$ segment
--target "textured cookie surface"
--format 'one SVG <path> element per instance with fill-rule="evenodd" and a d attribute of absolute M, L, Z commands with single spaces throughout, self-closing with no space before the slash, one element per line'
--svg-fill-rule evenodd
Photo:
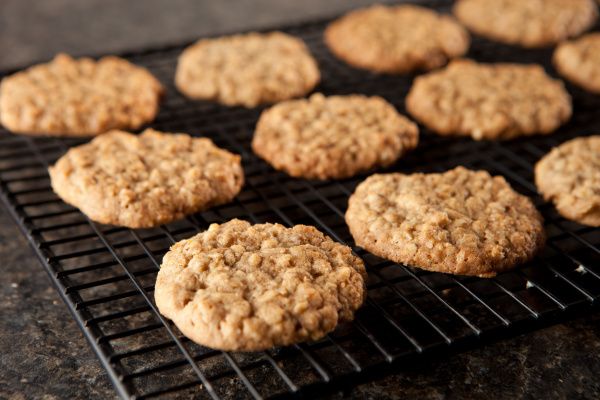
<path fill-rule="evenodd" d="M 545 239 L 542 217 L 528 198 L 515 192 L 501 176 L 492 177 L 486 171 L 473 171 L 460 167 L 443 173 L 406 175 L 402 174 L 376 174 L 361 183 L 350 198 L 346 221 L 357 244 L 376 255 L 401 263 L 428 270 L 453 274 L 492 277 L 532 258 L 543 245 Z"/>
<path fill-rule="evenodd" d="M 520 136 L 551 133 L 570 118 L 572 112 L 571 99 L 562 82 L 553 79 L 546 74 L 541 66 L 502 63 L 494 64 L 481 64 L 468 60 L 457 60 L 441 70 L 417 77 L 406 99 L 407 109 L 412 115 L 430 129 L 442 135 L 457 135 L 470 136 L 476 139 L 509 139 Z"/>
<path fill-rule="evenodd" d="M 145 69 L 134 65 L 121 58 L 109 56 L 96 61 L 88 58 L 74 59 L 64 54 L 59 54 L 49 63 L 37 65 L 3 79 L 0 85 L 0 121 L 8 129 L 14 132 L 60 136 L 93 136 L 112 129 L 136 129 L 154 119 L 158 111 L 160 97 L 163 91 L 161 84 Z"/>
<path fill-rule="evenodd" d="M 392 7 L 378 5 L 354 11 L 331 23 L 325 31 L 325 42 L 335 55 L 355 67 L 386 73 L 405 73 L 416 70 L 429 70 L 446 64 L 449 59 L 463 55 L 467 52 L 470 42 L 469 36 L 465 29 L 448 16 L 443 16 L 431 10 L 419 6 L 405 5 Z"/>
<path fill-rule="evenodd" d="M 600 33 L 590 33 L 576 40 L 560 44 L 555 51 L 553 58 L 554 64 L 560 74 L 571 81 L 587 90 L 600 94 Z"/>
<path fill-rule="evenodd" d="M 597 18 L 598 10 L 594 0 L 458 0 L 455 4 L 453 11 L 456 16 L 467 28 L 476 33 L 497 41 L 527 47 L 541 47 L 551 45 L 565 39 L 577 36 L 591 27 Z"/>
<path fill-rule="evenodd" d="M 121 131 L 112 131 L 97 137 L 89 143 L 71 149 L 56 162 L 49 170 L 53 189 L 64 201 L 78 208 L 93 220 L 103 223 L 135 228 L 150 227 L 169 222 L 211 206 L 231 201 L 240 190 L 243 183 L 243 172 L 240 161 L 240 157 L 217 147 L 207 138 L 193 138 L 185 134 L 170 134 L 147 129 L 140 136 Z"/>
<path fill-rule="evenodd" d="M 155 299 L 160 312 L 173 321 L 186 336 L 198 343 L 213 348 L 227 350 L 255 351 L 310 340 L 317 340 L 336 328 L 338 322 L 352 320 L 355 312 L 362 304 L 366 295 L 364 281 L 366 274 L 362 260 L 352 254 L 350 248 L 333 241 L 313 227 L 302 225 L 287 228 L 278 224 L 262 224 L 252 225 L 245 221 L 233 220 L 222 225 L 212 224 L 208 230 L 174 245 L 165 256 L 156 281 Z"/>
<path fill-rule="evenodd" d="M 545 199 L 553 201 L 559 213 L 565 217 L 583 224 L 600 227 L 600 135 L 573 139 L 566 142 L 555 148 L 537 163 L 535 169 L 535 181 L 539 192 L 543 195 Z"/>
<path fill-rule="evenodd" d="M 228 105 L 241 105 L 252 108 L 262 103 L 271 103 L 305 95 L 315 87 L 321 78 L 317 64 L 302 40 L 280 32 L 264 33 L 253 33 L 201 40 L 184 50 L 179 59 L 175 79 L 176 85 L 181 92 L 190 98 L 212 100 Z"/>
<path fill-rule="evenodd" d="M 369 97 L 358 95 L 324 97 L 320 94 L 315 94 L 308 99 L 294 100 L 280 103 L 263 112 L 258 122 L 252 145 L 255 152 L 276 168 L 282 170 L 295 177 L 322 179 L 348 177 L 375 167 L 392 165 L 401 155 L 417 146 L 418 139 L 418 129 L 416 125 L 398 113 L 393 106 L 380 97 Z"/>

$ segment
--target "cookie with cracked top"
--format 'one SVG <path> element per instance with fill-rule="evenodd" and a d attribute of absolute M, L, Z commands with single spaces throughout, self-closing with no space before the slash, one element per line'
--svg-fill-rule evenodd
<path fill-rule="evenodd" d="M 535 182 L 539 192 L 545 199 L 553 202 L 561 215 L 571 220 L 590 226 L 600 227 L 600 135 L 581 137 L 570 140 L 554 148 L 535 165 Z"/>
<path fill-rule="evenodd" d="M 351 65 L 376 72 L 400 74 L 407 73 L 417 70 L 430 70 L 444 65 L 451 59 L 465 54 L 471 42 L 467 31 L 450 16 L 440 14 L 427 8 L 413 5 L 387 6 L 376 5 L 370 7 L 353 11 L 334 21 L 327 27 L 324 36 L 325 42 L 334 55 Z"/>
<path fill-rule="evenodd" d="M 385 167 L 394 163 L 403 155 L 417 146 L 418 140 L 418 129 L 416 125 L 398 113 L 393 106 L 379 96 L 368 97 L 361 95 L 331 96 L 326 97 L 321 94 L 314 94 L 308 99 L 293 100 L 280 103 L 263 112 L 258 122 L 252 144 L 253 151 L 277 169 L 282 170 L 292 176 L 313 179 L 334 179 L 345 178 L 378 167 Z"/>
<path fill-rule="evenodd" d="M 598 16 L 598 7 L 593 0 L 458 0 L 455 4 L 453 10 L 454 15 L 472 32 L 499 42 L 531 48 L 549 46 L 569 38 L 575 37 L 592 27 Z"/>
<path fill-rule="evenodd" d="M 572 41 L 564 42 L 559 45 L 556 49 L 553 56 L 553 64 L 561 75 L 567 79 L 588 91 L 600 94 L 600 33 L 590 33 Z"/>
<path fill-rule="evenodd" d="M 205 231 L 189 239 L 176 243 L 164 257 L 155 285 L 155 300 L 161 314 L 172 320 L 185 335 L 197 343 L 216 349 L 236 351 L 256 351 L 311 340 L 317 340 L 334 330 L 338 323 L 351 320 L 366 297 L 365 282 L 366 274 L 363 262 L 351 252 L 350 248 L 334 241 L 313 227 L 302 225 L 287 228 L 278 224 L 252 224 L 238 219 L 222 224 L 213 224 Z"/>
<path fill-rule="evenodd" d="M 148 129 L 139 135 L 114 130 L 97 137 L 88 143 L 72 148 L 49 169 L 53 189 L 64 201 L 78 208 L 94 221 L 133 228 L 145 228 L 167 223 L 213 206 L 229 202 L 238 194 L 243 184 L 243 173 L 240 156 L 219 148 L 206 138 L 194 138 L 186 134 L 172 134 Z"/>
<path fill-rule="evenodd" d="M 486 64 L 464 59 L 454 61 L 444 68 L 415 78 L 406 100 L 406 107 L 411 115 L 430 129 L 441 135 L 470 136 L 477 140 L 500 140 L 532 135 L 552 133 L 570 118 L 572 114 L 571 98 L 561 81 L 550 78 L 541 66 L 533 64 L 529 65 L 506 63 Z"/>
<path fill-rule="evenodd" d="M 249 33 L 202 40 L 185 49 L 179 58 L 175 78 L 175 83 L 179 91 L 189 98 L 196 99 L 213 100 L 229 106 L 240 105 L 250 108 L 266 103 L 271 103 L 303 96 L 310 92 L 320 82 L 320 74 L 317 63 L 302 40 L 281 32 L 259 33 Z"/>
<path fill-rule="evenodd" d="M 474 171 L 460 167 L 443 173 L 385 174 L 373 175 L 360 184 L 350 198 L 345 218 L 356 244 L 376 255 L 403 264 L 437 272 L 484 277 L 492 277 L 531 259 L 544 245 L 545 237 L 542 217 L 529 198 L 514 191 L 502 176 L 492 176 L 486 171 Z"/>
<path fill-rule="evenodd" d="M 74 59 L 65 54 L 59 54 L 51 62 L 34 66 L 4 78 L 0 85 L 0 122 L 8 129 L 14 132 L 26 134 L 40 134 L 52 136 L 94 136 L 112 129 L 136 129 L 153 120 L 158 112 L 160 98 L 164 90 L 158 80 L 144 68 L 132 64 L 122 58 L 111 56 L 104 57 L 96 61 L 90 58 Z"/>

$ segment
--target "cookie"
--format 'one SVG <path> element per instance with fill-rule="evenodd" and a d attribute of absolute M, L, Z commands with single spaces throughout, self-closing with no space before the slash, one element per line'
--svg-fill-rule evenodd
<path fill-rule="evenodd" d="M 302 40 L 281 32 L 262 33 L 253 33 L 201 40 L 184 50 L 179 59 L 176 72 L 175 83 L 180 92 L 193 99 L 214 100 L 226 105 L 240 105 L 251 108 L 263 103 L 271 103 L 303 96 L 311 91 L 320 81 L 320 73 L 317 64 Z"/>
<path fill-rule="evenodd" d="M 542 218 L 528 197 L 516 193 L 502 176 L 491 177 L 486 171 L 474 171 L 458 167 L 447 172 L 426 174 L 418 173 L 407 175 L 398 173 L 373 175 L 359 185 L 349 200 L 349 205 L 345 218 L 356 244 L 376 255 L 400 263 L 436 272 L 485 277 L 492 277 L 499 273 L 531 259 L 544 244 L 545 238 Z"/>
<path fill-rule="evenodd" d="M 572 116 L 571 99 L 562 82 L 549 77 L 541 66 L 503 63 L 491 64 L 482 64 L 467 60 L 456 60 L 445 68 L 416 78 L 406 100 L 407 109 L 412 116 L 430 129 L 441 135 L 451 135 L 470 136 L 476 140 L 487 139 L 510 139 L 521 136 L 552 133 Z"/>
<path fill-rule="evenodd" d="M 439 14 L 427 8 L 412 5 L 390 6 L 376 5 L 371 7 L 353 11 L 331 23 L 325 31 L 325 42 L 334 55 L 355 67 L 369 70 L 380 73 L 391 73 L 400 74 L 420 70 L 430 70 L 444 65 L 451 59 L 465 54 L 471 42 L 467 31 L 449 16 Z"/>
<path fill-rule="evenodd" d="M 392 164 L 406 152 L 416 147 L 418 140 L 418 129 L 416 125 L 398 113 L 392 105 L 380 97 L 368 97 L 360 95 L 336 96 L 325 97 L 321 94 L 314 94 L 308 99 L 293 100 L 280 103 L 263 112 L 258 122 L 252 144 L 254 152 L 271 164 L 274 168 L 284 171 L 292 176 L 313 179 L 346 178 L 376 167 L 384 167 Z"/>
<path fill-rule="evenodd" d="M 164 90 L 159 81 L 145 69 L 134 65 L 123 59 L 111 56 L 105 57 L 97 61 L 89 58 L 74 59 L 65 54 L 59 54 L 51 62 L 34 66 L 3 79 L 0 85 L 0 122 L 8 129 L 14 132 L 29 134 L 41 134 L 55 136 L 93 136 L 114 129 L 136 129 L 153 120 L 158 112 L 160 98 Z"/>
<path fill-rule="evenodd" d="M 597 18 L 598 10 L 593 0 L 459 0 L 454 4 L 453 13 L 468 29 L 477 34 L 499 42 L 531 48 L 548 46 L 569 38 L 577 36 L 592 27 Z"/>
<path fill-rule="evenodd" d="M 311 340 L 317 340 L 334 330 L 339 322 L 352 320 L 355 312 L 366 298 L 365 282 L 366 274 L 362 260 L 353 255 L 350 248 L 335 242 L 313 227 L 302 225 L 287 228 L 278 224 L 252 224 L 236 219 L 223 224 L 212 224 L 209 229 L 189 239 L 176 243 L 164 257 L 155 285 L 155 300 L 161 314 L 172 320 L 182 333 L 199 344 L 217 349 L 237 351 L 255 351 Z"/>
<path fill-rule="evenodd" d="M 114 130 L 95 138 L 89 143 L 72 148 L 49 169 L 53 189 L 64 201 L 78 208 L 90 218 L 97 222 L 133 228 L 152 227 L 175 220 L 215 205 L 229 202 L 238 194 L 243 184 L 243 172 L 239 156 L 217 147 L 208 138 L 193 138 L 186 134 L 173 134 L 147 129 L 140 135 Z"/>
<path fill-rule="evenodd" d="M 600 135 L 585 137 L 581 137 L 570 140 L 553 149 L 538 162 L 535 167 L 535 182 L 539 192 L 545 199 L 554 203 L 559 213 L 565 218 L 590 226 L 600 227 Z"/>
<path fill-rule="evenodd" d="M 600 94 L 600 33 L 590 33 L 576 40 L 560 44 L 556 49 L 553 56 L 553 64 L 561 75 L 579 86 L 591 92 Z"/>

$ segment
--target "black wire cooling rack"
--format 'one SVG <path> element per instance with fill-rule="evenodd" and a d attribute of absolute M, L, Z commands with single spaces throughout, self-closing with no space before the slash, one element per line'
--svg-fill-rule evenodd
<path fill-rule="evenodd" d="M 206 102 L 191 102 L 178 94 L 172 83 L 177 57 L 184 45 L 125 54 L 128 59 L 150 69 L 169 89 L 159 115 L 152 126 L 161 130 L 209 136 L 218 145 L 242 155 L 247 184 L 234 202 L 155 229 L 132 230 L 93 223 L 76 209 L 63 203 L 51 190 L 46 168 L 70 147 L 84 140 L 16 136 L 0 130 L 0 186 L 3 200 L 32 245 L 59 292 L 123 398 L 254 398 L 310 395 L 343 388 L 378 377 L 415 359 L 434 358 L 451 349 L 477 345 L 484 339 L 504 337 L 545 324 L 555 323 L 572 311 L 584 312 L 597 302 L 600 291 L 600 230 L 564 220 L 536 194 L 532 176 L 533 163 L 554 146 L 574 136 L 600 133 L 600 98 L 568 85 L 574 101 L 574 118 L 554 135 L 497 143 L 438 137 L 423 130 L 419 147 L 390 170 L 404 171 L 440 171 L 459 165 L 504 175 L 517 190 L 531 197 L 545 217 L 548 240 L 544 251 L 533 262 L 492 279 L 453 276 L 422 271 L 388 262 L 355 247 L 368 267 L 368 299 L 354 322 L 344 324 L 321 341 L 256 353 L 236 353 L 211 350 L 192 343 L 158 313 L 153 302 L 153 286 L 162 256 L 172 243 L 206 229 L 210 223 L 239 218 L 255 222 L 313 225 L 340 242 L 354 245 L 343 219 L 349 195 L 364 176 L 342 181 L 319 182 L 294 179 L 275 171 L 251 153 L 250 142 L 260 109 L 228 108 Z M 332 57 L 321 40 L 326 20 L 282 29 L 305 40 L 320 64 L 323 80 L 317 90 L 327 94 L 360 93 L 383 96 L 404 112 L 404 99 L 413 78 L 409 76 L 382 76 L 352 69 Z M 539 62 L 554 74 L 550 64 L 551 50 L 523 50 L 475 38 L 469 56 L 480 61 Z M 427 5 L 447 11 L 449 1 L 426 1 Z"/>

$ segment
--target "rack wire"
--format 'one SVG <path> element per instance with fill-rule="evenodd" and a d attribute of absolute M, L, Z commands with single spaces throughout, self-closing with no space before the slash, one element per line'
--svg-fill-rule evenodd
<path fill-rule="evenodd" d="M 213 103 L 188 101 L 176 92 L 172 82 L 177 57 L 185 45 L 181 45 L 124 54 L 131 61 L 149 68 L 169 89 L 153 128 L 210 137 L 217 145 L 241 154 L 247 182 L 236 201 L 158 228 L 134 230 L 97 224 L 60 200 L 52 191 L 46 169 L 70 147 L 86 140 L 19 136 L 0 129 L 0 189 L 4 203 L 33 247 L 51 279 L 123 398 L 255 398 L 305 396 L 351 387 L 403 367 L 409 360 L 434 359 L 444 353 L 557 322 L 572 312 L 589 312 L 600 296 L 600 231 L 565 220 L 537 195 L 532 180 L 533 163 L 554 146 L 570 138 L 600 132 L 600 120 L 594 117 L 600 106 L 600 98 L 568 85 L 574 101 L 574 118 L 555 134 L 503 142 L 484 142 L 435 136 L 423 128 L 419 148 L 387 171 L 442 171 L 459 164 L 504 175 L 516 190 L 531 197 L 545 218 L 548 238 L 544 251 L 531 263 L 491 279 L 452 276 L 418 270 L 378 258 L 355 246 L 354 251 L 364 259 L 369 273 L 367 301 L 353 322 L 344 324 L 320 341 L 255 353 L 214 351 L 191 342 L 157 312 L 153 299 L 153 286 L 162 256 L 171 244 L 205 229 L 210 223 L 239 218 L 255 222 L 313 225 L 339 242 L 354 245 L 343 219 L 348 197 L 365 175 L 346 180 L 321 182 L 293 179 L 273 169 L 253 155 L 249 145 L 260 109 L 227 108 Z M 321 41 L 325 20 L 282 29 L 305 40 L 320 64 L 323 80 L 317 90 L 326 94 L 362 93 L 383 96 L 404 113 L 404 98 L 414 77 L 377 75 L 351 68 L 333 57 Z M 469 57 L 482 61 L 538 62 L 554 75 L 550 62 L 551 49 L 523 50 L 474 38 Z M 424 1 L 427 5 L 447 12 L 450 1 Z"/>

